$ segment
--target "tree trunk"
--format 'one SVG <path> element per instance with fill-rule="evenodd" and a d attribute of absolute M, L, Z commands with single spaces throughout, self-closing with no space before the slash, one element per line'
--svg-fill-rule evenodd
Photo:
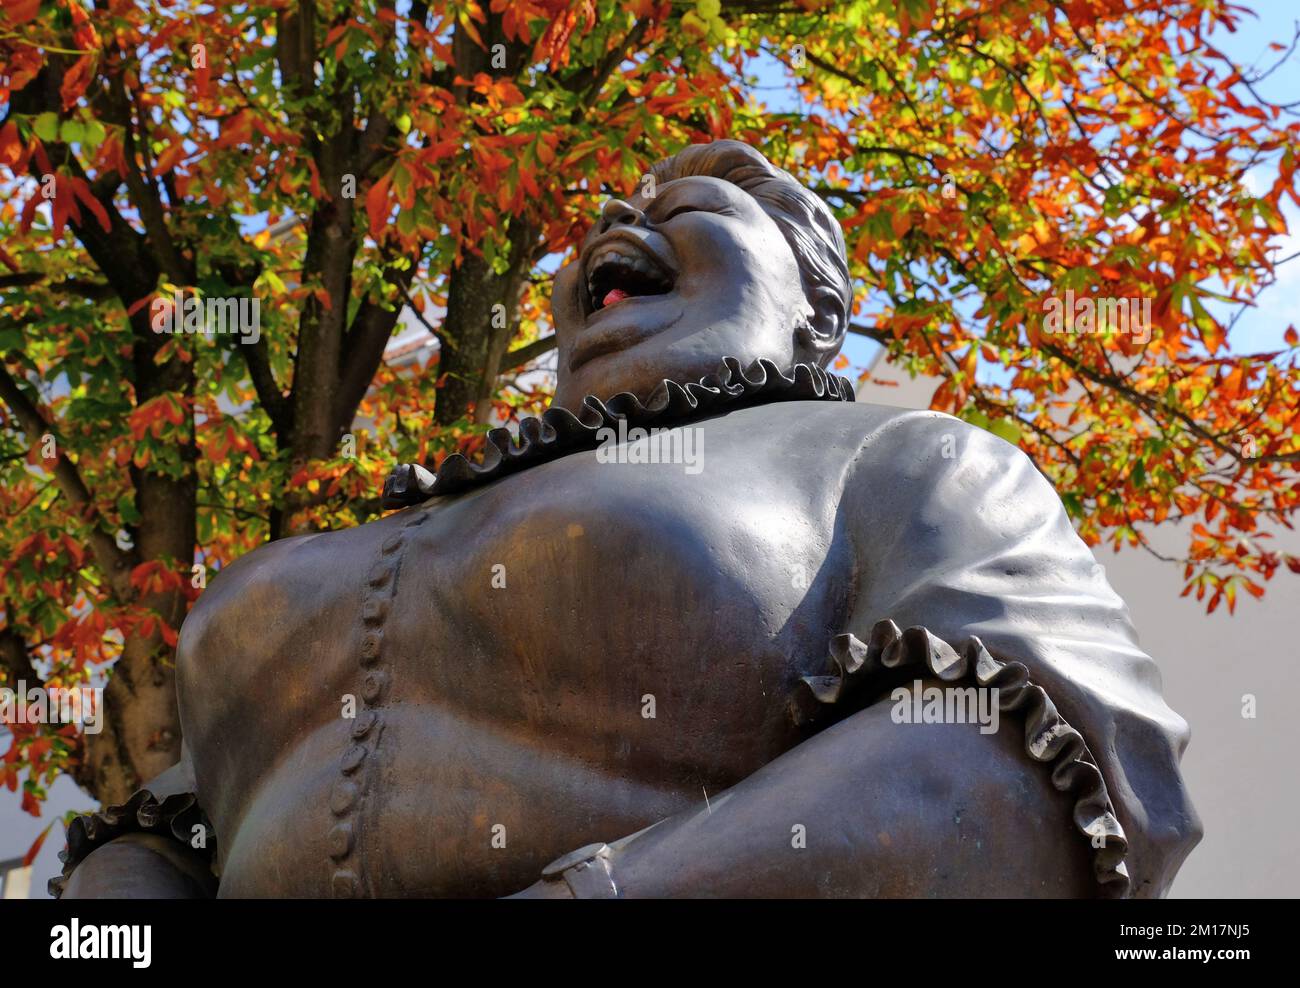
<path fill-rule="evenodd" d="M 439 374 L 446 377 L 436 396 L 435 422 L 445 426 L 472 411 L 475 422 L 487 423 L 491 410 L 491 399 L 504 355 L 518 323 L 518 305 L 525 278 L 531 268 L 537 233 L 529 224 L 513 218 L 509 238 L 510 259 L 506 272 L 498 275 L 482 256 L 466 254 L 460 267 L 451 272 L 446 313 L 440 338 Z"/>
<path fill-rule="evenodd" d="M 488 422 L 491 411 L 490 401 L 507 347 L 518 324 L 518 305 L 525 278 L 531 269 L 540 231 L 519 217 L 508 218 L 508 264 L 504 273 L 497 273 L 483 256 L 465 251 L 459 264 L 450 270 L 447 309 L 439 337 L 439 376 L 444 378 L 435 407 L 435 421 L 444 427 L 471 412 L 476 423 Z M 514 75 L 528 55 L 528 48 L 508 41 L 502 29 L 500 14 L 490 14 L 480 33 L 485 46 L 481 47 L 459 25 L 453 37 L 453 53 L 458 76 L 469 80 L 479 73 Z M 497 44 L 506 46 L 506 67 L 493 67 L 490 53 Z M 457 100 L 464 105 L 478 98 L 468 86 L 461 85 L 454 88 Z"/>

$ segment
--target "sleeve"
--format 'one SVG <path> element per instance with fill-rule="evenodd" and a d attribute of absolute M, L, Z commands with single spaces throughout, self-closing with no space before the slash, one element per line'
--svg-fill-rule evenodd
<path fill-rule="evenodd" d="M 882 423 L 864 442 L 846 478 L 840 520 L 850 535 L 859 565 L 847 632 L 868 641 L 878 622 L 889 620 L 901 628 L 921 627 L 953 645 L 975 638 L 999 665 L 1018 665 L 1048 704 L 1026 720 L 1027 744 L 1057 721 L 1082 738 L 1071 774 L 1080 801 L 1075 820 L 1113 809 L 1123 836 L 1125 893 L 1140 897 L 1162 896 L 1202 832 L 1178 766 L 1189 736 L 1186 723 L 1164 703 L 1156 663 L 1139 648 L 1125 605 L 1107 584 L 1103 570 L 1073 529 L 1056 492 L 1019 448 L 940 412 L 908 412 Z M 1101 788 L 1084 785 L 1088 763 L 1100 770 Z"/>
<path fill-rule="evenodd" d="M 67 848 L 59 854 L 63 865 L 62 873 L 48 882 L 49 893 L 56 898 L 61 897 L 72 873 L 93 851 L 119 837 L 132 833 L 154 834 L 179 841 L 206 860 L 213 874 L 217 874 L 215 832 L 199 804 L 188 750 L 183 747 L 181 760 L 132 794 L 124 803 L 109 805 L 95 812 L 79 815 L 67 827 Z"/>

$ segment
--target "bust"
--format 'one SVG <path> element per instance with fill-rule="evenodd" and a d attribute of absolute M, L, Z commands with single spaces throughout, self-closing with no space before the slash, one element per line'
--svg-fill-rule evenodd
<path fill-rule="evenodd" d="M 743 143 L 696 145 L 654 166 L 654 195 L 612 201 L 553 287 L 552 312 L 559 343 L 556 400 L 544 417 L 494 434 L 482 465 L 451 457 L 438 472 L 400 468 L 386 493 L 402 509 L 357 528 L 271 542 L 222 571 L 194 606 L 181 631 L 177 680 L 185 742 L 181 761 L 128 801 L 72 823 L 63 877 L 51 884 L 64 895 L 653 897 L 658 896 L 1158 896 L 1200 835 L 1178 768 L 1187 725 L 1163 703 L 1154 662 L 1138 648 L 1125 608 L 1072 528 L 1053 489 L 1016 447 L 947 415 L 858 405 L 847 383 L 826 372 L 845 335 L 852 296 L 842 235 L 831 212 L 795 180 Z"/>

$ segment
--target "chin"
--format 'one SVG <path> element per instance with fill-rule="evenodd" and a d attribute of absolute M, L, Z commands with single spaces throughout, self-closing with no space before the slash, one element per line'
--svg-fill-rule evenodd
<path fill-rule="evenodd" d="M 566 321 L 556 329 L 567 343 L 559 352 L 559 377 L 554 404 L 576 412 L 587 394 L 606 400 L 620 393 L 629 392 L 644 402 L 664 379 L 691 383 L 717 371 L 724 356 L 736 357 L 745 366 L 761 355 L 787 368 L 792 359 L 790 331 L 754 324 L 751 310 L 737 311 L 737 307 L 713 296 L 706 300 L 680 284 L 673 290 L 655 295 L 628 298 L 597 310 L 587 311 L 578 295 L 565 309 Z"/>
<path fill-rule="evenodd" d="M 597 359 L 572 376 L 564 386 L 557 387 L 554 404 L 563 406 L 576 413 L 586 396 L 593 395 L 605 402 L 618 393 L 629 392 L 644 401 L 663 377 L 655 373 L 637 373 L 634 368 L 598 366 L 608 363 L 613 364 L 617 359 L 617 354 Z"/>
<path fill-rule="evenodd" d="M 586 395 L 594 395 L 604 401 L 620 393 L 631 393 L 644 403 L 665 379 L 681 383 L 696 382 L 718 370 L 724 356 L 735 356 L 745 367 L 758 356 L 768 357 L 779 366 L 789 368 L 790 356 L 773 353 L 750 353 L 748 347 L 675 347 L 667 349 L 650 345 L 644 347 L 646 353 L 638 355 L 635 348 L 598 357 L 585 364 L 575 373 L 564 375 L 566 379 L 558 385 L 554 403 L 576 413 Z"/>

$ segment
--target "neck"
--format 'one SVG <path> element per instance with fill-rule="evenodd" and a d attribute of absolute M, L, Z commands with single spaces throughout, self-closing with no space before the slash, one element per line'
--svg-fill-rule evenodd
<path fill-rule="evenodd" d="M 506 428 L 491 429 L 481 463 L 474 463 L 460 454 L 448 455 L 435 475 L 414 464 L 400 464 L 390 474 L 384 485 L 384 508 L 408 507 L 438 496 L 453 495 L 526 468 L 599 445 L 599 433 L 605 428 L 664 428 L 743 407 L 770 402 L 820 400 L 851 402 L 855 398 L 850 382 L 813 364 L 797 363 L 787 373 L 762 357 L 743 369 L 736 358 L 724 356 L 717 371 L 695 382 L 662 381 L 644 402 L 627 392 L 602 400 L 589 394 L 576 414 L 554 405 L 539 418 L 526 418 L 520 421 L 517 436 Z"/>

